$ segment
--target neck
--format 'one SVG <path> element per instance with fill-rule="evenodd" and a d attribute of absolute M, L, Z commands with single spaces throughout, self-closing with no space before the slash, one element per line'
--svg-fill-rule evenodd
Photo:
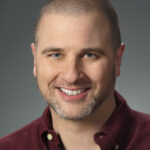
<path fill-rule="evenodd" d="M 83 145 L 85 145 L 89 148 L 87 149 L 92 149 L 92 146 L 95 145 L 93 138 L 94 134 L 102 129 L 108 119 L 109 119 L 116 107 L 116 101 L 115 103 L 114 92 L 113 95 L 112 95 L 106 100 L 89 116 L 86 119 L 77 121 L 67 120 L 64 119 L 60 117 L 52 110 L 51 110 L 53 121 L 53 126 L 55 131 L 59 134 L 61 138 L 63 143 L 67 150 L 80 149 L 84 150 L 83 147 Z M 76 146 L 78 145 L 79 147 Z"/>

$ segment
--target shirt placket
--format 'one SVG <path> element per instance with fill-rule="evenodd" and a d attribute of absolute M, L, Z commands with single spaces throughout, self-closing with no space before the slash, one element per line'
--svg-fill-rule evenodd
<path fill-rule="evenodd" d="M 98 133 L 96 133 L 94 137 L 94 139 L 97 145 L 98 144 L 99 145 L 101 150 L 120 150 L 119 145 L 114 143 L 112 140 L 113 139 L 109 139 L 111 138 L 104 133 L 102 132 Z"/>
<path fill-rule="evenodd" d="M 58 135 L 53 131 L 48 131 L 46 137 L 47 135 L 47 140 L 48 150 L 61 150 L 60 147 L 60 142 L 58 138 Z"/>

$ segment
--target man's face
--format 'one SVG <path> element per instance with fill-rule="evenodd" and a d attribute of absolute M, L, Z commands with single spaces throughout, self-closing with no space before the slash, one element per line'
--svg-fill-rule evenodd
<path fill-rule="evenodd" d="M 38 43 L 35 48 L 32 43 L 32 49 L 34 57 L 34 76 L 37 77 L 38 86 L 44 98 L 51 106 L 53 111 L 63 118 L 73 120 L 79 120 L 83 119 L 89 115 L 97 108 L 101 105 L 103 101 L 107 100 L 114 91 L 115 78 L 119 75 L 120 63 L 120 58 L 113 51 L 111 47 L 110 34 L 110 29 L 108 21 L 103 14 L 98 14 L 94 13 L 82 15 L 64 15 L 59 13 L 57 14 L 45 14 L 42 19 L 40 25 L 38 33 Z"/>

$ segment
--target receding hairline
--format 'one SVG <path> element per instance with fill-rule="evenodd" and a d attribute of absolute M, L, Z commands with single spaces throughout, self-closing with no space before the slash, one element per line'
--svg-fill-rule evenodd
<path fill-rule="evenodd" d="M 39 14 L 36 25 L 35 30 L 35 44 L 37 41 L 37 36 L 41 20 L 45 14 L 57 14 L 66 15 L 70 16 L 75 15 L 75 16 L 82 15 L 90 13 L 96 13 L 100 14 L 103 13 L 106 17 L 106 18 L 109 22 L 109 23 L 111 30 L 112 42 L 114 46 L 112 46 L 116 49 L 121 43 L 121 39 L 119 26 L 117 14 L 112 5 L 108 0 L 52 0 L 42 7 L 42 8 Z"/>

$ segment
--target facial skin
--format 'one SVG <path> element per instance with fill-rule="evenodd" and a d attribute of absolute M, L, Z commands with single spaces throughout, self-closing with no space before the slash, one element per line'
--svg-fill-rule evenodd
<path fill-rule="evenodd" d="M 116 53 L 112 50 L 111 46 L 110 35 L 110 29 L 108 21 L 105 16 L 106 15 L 94 13 L 79 15 L 67 15 L 56 13 L 58 14 L 45 14 L 41 21 L 38 34 L 38 42 L 36 46 L 33 44 L 31 45 L 34 58 L 34 66 L 33 73 L 37 80 L 38 85 L 41 92 L 45 100 L 49 103 L 52 110 L 61 117 L 70 120 L 81 120 L 85 118 L 91 114 L 94 110 L 99 108 L 107 99 L 113 98 L 114 89 L 115 81 L 116 77 L 120 74 L 120 66 L 121 58 L 123 51 L 124 47 L 119 47 Z"/>

